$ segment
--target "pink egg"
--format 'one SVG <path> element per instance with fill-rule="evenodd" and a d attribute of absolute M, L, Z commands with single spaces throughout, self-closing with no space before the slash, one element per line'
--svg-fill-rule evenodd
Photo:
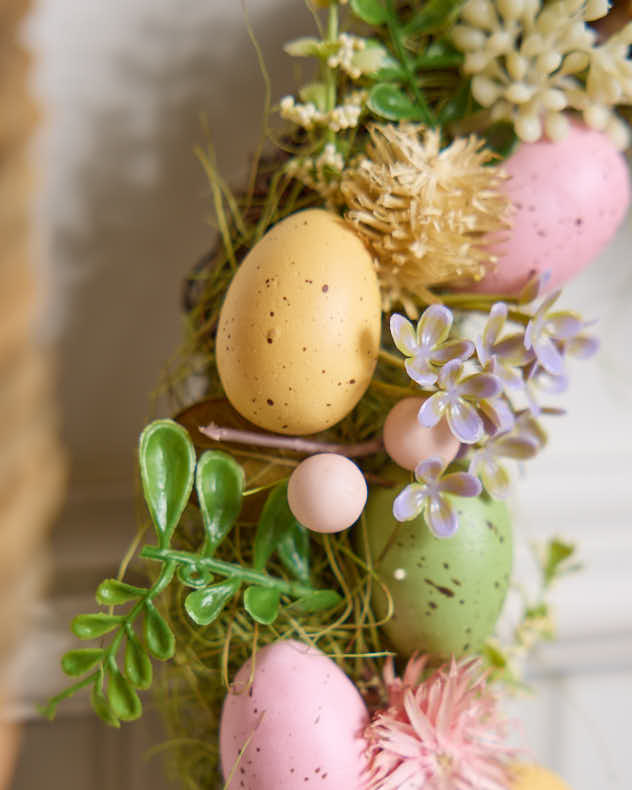
<path fill-rule="evenodd" d="M 297 520 L 306 527 L 317 532 L 327 533 L 338 532 L 351 526 L 360 517 L 367 498 L 367 485 L 361 470 L 345 456 L 332 453 L 321 453 L 309 457 L 300 463 L 291 475 L 288 484 L 288 501 L 290 509 Z"/>
<path fill-rule="evenodd" d="M 220 726 L 220 750 L 223 775 L 226 781 L 238 760 L 229 788 L 249 790 L 294 790 L 305 787 L 316 787 L 320 790 L 354 790 L 362 786 L 361 777 L 366 765 L 362 735 L 369 719 L 366 707 L 356 687 L 334 662 L 319 651 L 297 641 L 289 640 L 272 643 L 257 652 L 252 686 L 248 688 L 252 660 L 247 661 L 238 672 L 232 690 L 225 699 Z"/>
<path fill-rule="evenodd" d="M 630 193 L 629 177 L 625 160 L 607 135 L 573 123 L 567 136 L 557 143 L 544 139 L 532 144 L 522 143 L 503 165 L 512 178 L 504 186 L 516 210 L 508 240 L 496 242 L 492 249 L 500 257 L 497 266 L 473 289 L 487 293 L 500 292 L 516 293 L 524 285 L 532 271 L 540 273 L 550 269 L 552 275 L 546 289 L 554 289 L 569 280 L 596 257 L 614 235 L 628 208 Z"/>
<path fill-rule="evenodd" d="M 391 410 L 386 419 L 383 430 L 383 440 L 386 452 L 398 465 L 408 470 L 413 470 L 421 460 L 434 456 L 441 457 L 446 464 L 453 460 L 461 443 L 451 432 L 444 418 L 434 428 L 426 428 L 418 421 L 418 412 L 424 401 L 423 398 L 410 397 L 399 401 Z"/>

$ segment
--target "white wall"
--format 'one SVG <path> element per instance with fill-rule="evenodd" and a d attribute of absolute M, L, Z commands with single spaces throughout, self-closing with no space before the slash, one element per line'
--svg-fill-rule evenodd
<path fill-rule="evenodd" d="M 80 611 L 96 580 L 111 572 L 133 532 L 133 448 L 148 411 L 148 396 L 180 336 L 179 291 L 181 278 L 210 243 L 210 196 L 191 148 L 204 139 L 199 116 L 206 113 L 222 169 L 229 178 L 237 178 L 259 137 L 263 87 L 238 1 L 232 0 L 41 0 L 29 32 L 40 53 L 37 85 L 48 106 L 49 127 L 43 144 L 47 171 L 41 221 L 48 248 L 46 275 L 52 289 L 44 329 L 58 338 L 61 359 L 60 390 L 66 441 L 71 452 L 72 474 L 69 504 L 54 539 L 57 578 L 53 600 L 42 609 L 34 637 L 21 662 L 26 677 L 24 714 L 62 682 L 50 669 L 63 649 L 69 612 Z M 518 528 L 526 540 L 556 533 L 580 542 L 587 571 L 560 586 L 557 595 L 561 641 L 542 653 L 531 669 L 540 684 L 537 698 L 520 704 L 535 757 L 564 772 L 576 790 L 632 787 L 625 725 L 632 697 L 632 464 L 629 443 L 632 432 L 632 321 L 628 307 L 632 291 L 629 257 L 632 234 L 630 221 L 610 250 L 569 288 L 566 301 L 600 320 L 605 349 L 598 362 L 577 366 L 566 417 L 551 425 L 551 446 L 519 485 Z M 136 751 L 149 737 L 141 724 L 130 729 L 133 744 L 84 717 L 85 703 L 79 703 L 55 726 L 32 722 L 14 790 L 29 790 L 41 786 L 93 790 L 158 788 L 157 769 L 136 760 Z M 281 53 L 282 42 L 310 31 L 310 17 L 297 0 L 249 0 L 250 20 L 261 43 L 278 97 L 293 84 L 292 62 Z"/>

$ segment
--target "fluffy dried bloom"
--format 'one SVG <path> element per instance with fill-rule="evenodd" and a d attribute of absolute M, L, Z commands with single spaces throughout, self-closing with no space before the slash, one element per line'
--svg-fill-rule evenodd
<path fill-rule="evenodd" d="M 389 312 L 394 304 L 401 303 L 410 318 L 417 318 L 419 299 L 427 301 L 429 286 L 466 284 L 483 277 L 487 268 L 497 260 L 486 249 L 485 236 L 509 228 L 510 202 L 500 189 L 505 177 L 501 170 L 488 164 L 494 156 L 477 137 L 458 138 L 447 148 L 441 149 L 439 132 L 413 124 L 373 125 L 369 127 L 370 140 L 365 155 L 344 171 L 340 186 L 348 211 L 345 218 L 368 245 L 376 257 L 384 310 Z"/>
<path fill-rule="evenodd" d="M 628 48 L 632 41 L 632 22 L 599 47 L 596 32 L 584 23 L 606 15 L 609 4 L 603 0 L 559 0 L 545 4 L 541 0 L 468 0 L 462 9 L 460 21 L 451 32 L 455 45 L 466 53 L 463 69 L 466 74 L 472 75 L 472 93 L 480 104 L 490 109 L 492 120 L 512 120 L 518 136 L 529 143 L 539 139 L 544 131 L 551 140 L 560 140 L 568 131 L 568 122 L 563 110 L 572 109 L 582 112 L 585 122 L 593 128 L 608 131 L 615 144 L 622 148 L 628 144 L 627 126 L 612 112 L 613 105 L 632 103 L 632 65 L 627 58 Z"/>
<path fill-rule="evenodd" d="M 506 790 L 510 783 L 510 762 L 516 758 L 516 752 L 505 744 L 506 723 L 500 716 L 496 698 L 487 684 L 480 659 L 455 660 L 436 671 L 425 680 L 420 680 L 427 659 L 414 657 L 409 661 L 402 680 L 394 676 L 392 658 L 385 665 L 384 678 L 389 694 L 389 708 L 376 714 L 364 733 L 368 746 L 369 768 L 365 786 L 367 790 L 443 790 Z"/>

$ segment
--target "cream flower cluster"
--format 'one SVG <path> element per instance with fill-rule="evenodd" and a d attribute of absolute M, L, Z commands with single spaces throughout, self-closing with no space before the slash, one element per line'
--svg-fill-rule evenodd
<path fill-rule="evenodd" d="M 304 157 L 291 159 L 287 166 L 287 172 L 308 187 L 320 193 L 329 204 L 333 205 L 339 202 L 340 194 L 340 178 L 345 165 L 344 158 L 333 143 L 327 143 L 318 157 Z"/>
<path fill-rule="evenodd" d="M 327 65 L 331 68 L 339 68 L 347 73 L 352 79 L 357 80 L 362 76 L 362 69 L 354 63 L 356 53 L 363 51 L 366 45 L 364 39 L 344 33 L 338 36 L 338 49 L 336 53 L 329 56 L 327 60 Z"/>
<path fill-rule="evenodd" d="M 280 111 L 281 117 L 310 131 L 317 125 L 326 126 L 333 131 L 337 132 L 356 127 L 364 107 L 366 99 L 366 92 L 358 91 L 350 94 L 345 98 L 344 103 L 335 107 L 329 111 L 322 111 L 312 102 L 301 103 L 296 101 L 294 97 L 289 95 L 284 97 L 280 103 Z"/>
<path fill-rule="evenodd" d="M 537 141 L 544 131 L 551 140 L 559 140 L 566 134 L 569 122 L 563 110 L 571 109 L 581 112 L 586 123 L 593 128 L 607 132 L 621 149 L 629 143 L 628 127 L 614 114 L 613 105 L 632 103 L 632 64 L 627 58 L 627 51 L 632 41 L 632 22 L 601 45 L 597 45 L 597 34 L 585 23 L 605 16 L 609 6 L 608 0 L 559 0 L 549 3 L 533 0 L 468 0 L 462 8 L 460 21 L 452 30 L 453 43 L 465 53 L 464 72 L 472 76 L 472 93 L 479 103 L 490 110 L 492 120 L 508 120 L 513 122 L 517 136 L 528 142 Z"/>

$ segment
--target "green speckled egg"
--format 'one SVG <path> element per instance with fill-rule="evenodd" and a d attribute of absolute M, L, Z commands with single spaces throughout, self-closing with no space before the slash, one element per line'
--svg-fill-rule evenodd
<path fill-rule="evenodd" d="M 457 656 L 478 651 L 495 626 L 508 588 L 512 565 L 512 532 L 507 506 L 486 497 L 474 498 L 450 497 L 458 512 L 459 529 L 452 538 L 438 539 L 432 535 L 421 516 L 410 522 L 397 523 L 392 514 L 392 502 L 401 489 L 372 489 L 365 511 L 369 548 L 376 570 L 392 594 L 395 614 L 383 628 L 398 653 L 408 656 L 415 651 Z M 372 604 L 380 619 L 386 615 L 386 597 L 380 587 L 374 584 Z M 383 558 L 379 558 L 395 528 L 398 533 Z"/>

